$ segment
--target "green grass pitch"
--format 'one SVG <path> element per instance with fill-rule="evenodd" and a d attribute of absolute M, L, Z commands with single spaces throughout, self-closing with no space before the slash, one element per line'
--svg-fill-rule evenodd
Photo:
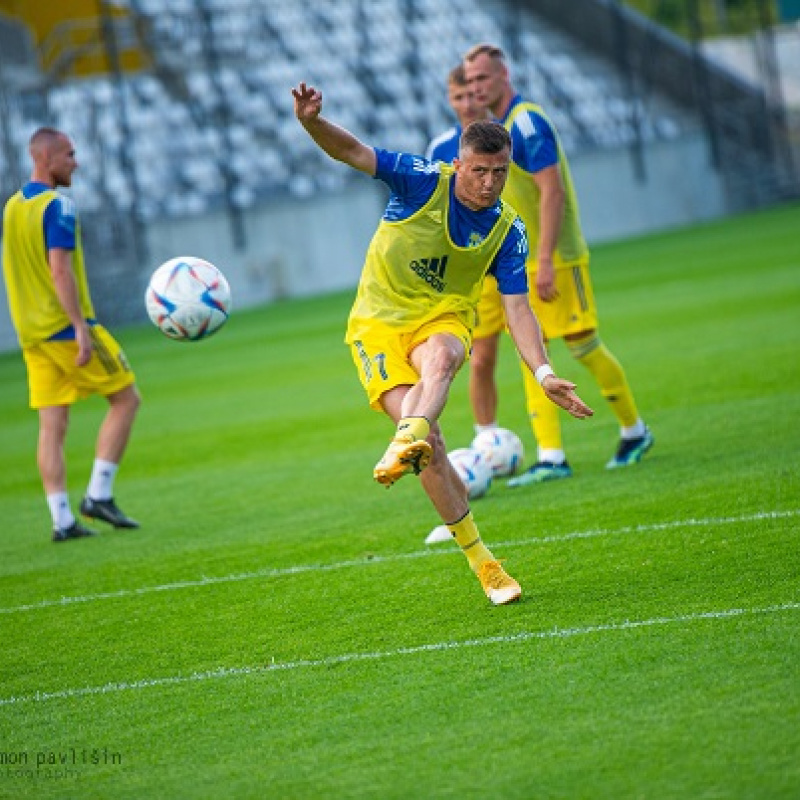
<path fill-rule="evenodd" d="M 797 798 L 800 792 L 800 208 L 797 203 L 704 226 L 594 248 L 593 271 L 604 339 L 622 362 L 657 445 L 639 466 L 610 473 L 603 468 L 618 442 L 616 424 L 590 378 L 556 342 L 552 361 L 598 412 L 590 421 L 565 420 L 565 439 L 574 479 L 511 491 L 499 480 L 473 507 L 484 538 L 524 588 L 522 603 L 493 608 L 453 544 L 424 546 L 424 537 L 438 521 L 413 476 L 386 491 L 370 474 L 392 431 L 387 419 L 369 410 L 342 337 L 352 292 L 236 312 L 216 338 L 188 346 L 169 341 L 148 325 L 115 331 L 135 367 L 145 402 L 116 488 L 120 505 L 143 523 L 140 531 L 54 545 L 35 464 L 36 417 L 29 409 L 20 354 L 0 355 L 0 507 L 0 798 L 58 798 Z M 70 490 L 75 506 L 87 483 L 103 401 L 93 399 L 75 407 L 68 443 Z M 535 450 L 525 414 L 517 359 L 506 339 L 500 365 L 501 424 L 521 433 L 529 459 Z M 442 423 L 450 449 L 469 444 L 471 425 L 464 370 L 454 386 Z"/>

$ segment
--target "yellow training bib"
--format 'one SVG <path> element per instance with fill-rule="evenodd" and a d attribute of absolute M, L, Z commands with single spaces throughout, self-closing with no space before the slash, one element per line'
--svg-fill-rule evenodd
<path fill-rule="evenodd" d="M 505 203 L 501 203 L 501 213 L 488 235 L 474 246 L 460 247 L 453 242 L 448 231 L 450 185 L 454 172 L 452 167 L 442 164 L 438 185 L 426 204 L 407 219 L 395 222 L 382 220 L 370 244 L 355 301 L 350 314 L 346 342 L 353 342 L 378 323 L 399 331 L 413 330 L 445 314 L 452 314 L 471 331 L 484 276 L 503 242 L 517 214 Z"/>
<path fill-rule="evenodd" d="M 48 260 L 43 225 L 45 212 L 50 202 L 59 196 L 56 191 L 46 191 L 27 200 L 21 190 L 6 203 L 3 222 L 2 263 L 10 313 L 20 344 L 24 347 L 44 341 L 71 323 L 57 296 Z M 76 219 L 76 248 L 72 255 L 72 263 L 81 311 L 85 318 L 95 318 L 86 278 L 78 224 Z"/>

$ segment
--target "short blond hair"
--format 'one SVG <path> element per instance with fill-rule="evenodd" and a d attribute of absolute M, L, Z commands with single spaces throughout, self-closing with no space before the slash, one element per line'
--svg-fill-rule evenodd
<path fill-rule="evenodd" d="M 467 85 L 466 75 L 463 63 L 461 63 L 450 71 L 448 78 L 448 85 L 465 86 Z"/>
<path fill-rule="evenodd" d="M 481 55 L 486 55 L 495 60 L 505 62 L 505 55 L 503 51 L 500 47 L 487 43 L 481 43 L 472 47 L 464 56 L 464 61 L 468 62 L 472 61 Z"/>

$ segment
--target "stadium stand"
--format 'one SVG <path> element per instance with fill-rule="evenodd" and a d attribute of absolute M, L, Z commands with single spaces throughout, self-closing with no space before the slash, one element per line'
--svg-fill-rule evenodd
<path fill-rule="evenodd" d="M 166 232 L 153 244 L 153 231 L 168 221 L 188 225 L 200 219 L 228 222 L 232 247 L 248 280 L 261 281 L 252 298 L 284 296 L 286 249 L 254 254 L 246 245 L 248 219 L 281 201 L 333 201 L 360 176 L 327 158 L 297 128 L 289 89 L 303 79 L 324 89 L 327 114 L 371 144 L 422 153 L 433 136 L 453 123 L 444 88 L 448 73 L 470 46 L 486 40 L 502 44 L 519 91 L 546 106 L 571 157 L 624 153 L 635 182 L 644 183 L 644 149 L 709 141 L 716 160 L 709 185 L 722 175 L 730 211 L 773 201 L 787 195 L 766 126 L 752 123 L 764 117 L 765 98 L 720 69 L 711 70 L 696 49 L 624 9 L 618 0 L 350 0 L 307 0 L 301 5 L 275 0 L 80 0 L 64 4 L 0 0 L 0 202 L 16 190 L 29 168 L 26 143 L 33 129 L 45 123 L 66 130 L 76 143 L 82 170 L 71 191 L 82 211 L 89 268 L 100 313 L 111 322 L 141 319 L 141 306 L 129 299 L 141 296 L 148 268 L 174 244 Z M 693 210 L 693 200 L 683 198 L 677 205 Z M 318 286 L 330 278 L 314 274 Z"/>
<path fill-rule="evenodd" d="M 422 152 L 429 138 L 452 122 L 443 89 L 448 71 L 466 49 L 480 39 L 509 42 L 510 65 L 523 92 L 547 105 L 569 150 L 626 145 L 635 134 L 630 120 L 641 119 L 639 134 L 649 140 L 676 136 L 687 124 L 686 114 L 658 98 L 645 105 L 629 98 L 614 67 L 588 55 L 577 56 L 568 39 L 527 10 L 469 0 L 458 0 L 445 6 L 435 0 L 357 0 L 333 3 L 316 1 L 299 6 L 268 0 L 205 2 L 134 0 L 123 4 L 150 68 L 128 73 L 121 84 L 108 74 L 60 82 L 46 88 L 46 114 L 26 114 L 21 106 L 11 129 L 21 163 L 29 130 L 46 121 L 70 131 L 82 155 L 83 172 L 75 197 L 84 211 L 100 210 L 110 202 L 129 212 L 137 195 L 142 219 L 193 214 L 232 203 L 242 209 L 285 191 L 297 196 L 338 189 L 352 177 L 296 134 L 288 88 L 303 78 L 324 87 L 328 112 L 366 139 L 387 147 Z M 122 151 L 129 151 L 135 187 L 123 168 Z M 176 192 L 162 192 L 164 184 L 174 185 Z M 127 134 L 120 121 L 127 116 Z"/>

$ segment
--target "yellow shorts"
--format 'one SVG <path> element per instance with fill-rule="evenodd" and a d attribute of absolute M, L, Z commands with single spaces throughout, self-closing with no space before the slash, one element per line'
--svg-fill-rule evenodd
<path fill-rule="evenodd" d="M 91 328 L 94 347 L 89 363 L 82 367 L 76 366 L 75 361 L 78 349 L 76 340 L 46 341 L 23 349 L 23 357 L 27 367 L 29 387 L 30 407 L 36 409 L 53 406 L 71 405 L 81 398 L 94 394 L 109 396 L 134 383 L 135 377 L 119 344 L 100 324 Z"/>
<path fill-rule="evenodd" d="M 496 278 L 488 273 L 484 280 L 481 296 L 477 307 L 476 320 L 476 325 L 473 331 L 473 339 L 483 338 L 498 334 L 504 330 L 506 325 L 502 302 Z"/>
<path fill-rule="evenodd" d="M 383 411 L 380 401 L 382 395 L 396 386 L 417 384 L 420 377 L 410 360 L 411 352 L 434 334 L 451 333 L 464 343 L 467 358 L 471 347 L 471 339 L 469 331 L 455 316 L 447 315 L 423 325 L 415 330 L 398 332 L 383 324 L 377 323 L 358 338 L 350 343 L 351 354 L 358 371 L 361 382 L 367 393 L 370 407 L 377 411 Z"/>
<path fill-rule="evenodd" d="M 535 285 L 535 273 L 530 271 L 531 262 L 528 275 L 530 303 L 540 323 L 545 339 L 551 340 L 597 328 L 598 324 L 597 311 L 589 270 L 589 261 L 588 257 L 579 261 L 556 267 L 556 286 L 559 296 L 556 301 L 545 303 L 537 297 Z"/>

